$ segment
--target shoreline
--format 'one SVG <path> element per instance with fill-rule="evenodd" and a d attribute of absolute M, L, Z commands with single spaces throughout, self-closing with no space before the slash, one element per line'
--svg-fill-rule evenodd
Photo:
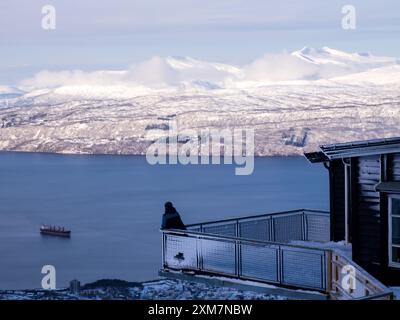
<path fill-rule="evenodd" d="M 83 285 L 78 290 L 74 291 L 69 288 L 61 288 L 52 290 L 38 289 L 12 290 L 0 290 L 0 300 L 201 300 L 288 300 L 288 297 L 258 292 L 218 286 L 183 280 L 176 280 L 162 278 L 158 278 L 150 281 L 138 282 L 132 282 L 116 279 L 104 279 Z"/>
<path fill-rule="evenodd" d="M 110 156 L 123 157 L 146 157 L 146 154 L 135 154 L 113 153 L 68 153 L 58 152 L 36 151 L 31 151 L 9 150 L 0 150 L 0 154 L 36 154 L 41 155 L 64 156 L 83 156 L 106 157 Z M 254 155 L 254 158 L 293 158 L 304 157 L 303 152 L 299 152 L 301 153 L 283 154 L 259 155 Z M 219 158 L 223 158 L 222 154 Z M 165 156 L 169 156 L 168 154 Z"/>

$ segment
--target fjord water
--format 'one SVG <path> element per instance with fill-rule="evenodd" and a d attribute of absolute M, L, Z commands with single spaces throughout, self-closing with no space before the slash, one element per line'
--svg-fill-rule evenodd
<path fill-rule="evenodd" d="M 249 176 L 235 176 L 234 165 L 149 165 L 143 156 L 58 155 L 27 153 L 0 153 L 0 289 L 37 288 L 41 286 L 41 270 L 43 265 L 53 265 L 56 269 L 57 287 L 67 286 L 69 281 L 76 278 L 85 283 L 104 278 L 117 278 L 132 281 L 150 280 L 156 278 L 161 262 L 161 235 L 159 230 L 164 201 L 170 200 L 175 204 L 185 223 L 190 223 L 298 208 L 328 209 L 328 171 L 320 165 L 311 165 L 302 157 L 279 157 L 255 158 L 255 172 Z M 38 233 L 41 223 L 60 225 L 72 229 L 72 239 L 42 236 Z"/>

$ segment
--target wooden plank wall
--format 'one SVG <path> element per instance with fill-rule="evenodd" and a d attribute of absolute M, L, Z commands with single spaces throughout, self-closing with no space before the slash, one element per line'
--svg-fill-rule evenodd
<path fill-rule="evenodd" d="M 391 181 L 400 181 L 400 153 L 396 153 L 388 155 L 388 180 Z"/>
<path fill-rule="evenodd" d="M 356 158 L 354 162 L 356 166 L 354 177 L 356 180 L 356 195 L 355 200 L 352 206 L 353 221 L 356 225 L 355 234 L 353 232 L 353 240 L 354 244 L 353 253 L 353 259 L 367 270 L 375 275 L 379 275 L 381 268 L 381 231 L 380 200 L 380 193 L 375 190 L 376 184 L 380 182 L 381 172 L 381 166 L 380 155 L 375 155 Z"/>
<path fill-rule="evenodd" d="M 341 159 L 331 161 L 330 166 L 330 201 L 331 223 L 331 236 L 333 241 L 340 241 L 344 240 L 345 236 L 345 227 L 344 222 L 345 212 L 344 214 L 345 206 L 345 198 L 344 175 L 344 165 Z"/>
<path fill-rule="evenodd" d="M 400 269 L 396 268 L 392 268 L 388 266 L 389 262 L 388 245 L 389 247 L 388 234 L 388 194 L 382 192 L 381 195 L 381 232 L 382 236 L 381 241 L 381 246 L 382 250 L 381 254 L 382 268 L 383 272 L 382 281 L 388 284 L 398 286 L 400 285 Z M 400 181 L 400 153 L 393 153 L 387 155 L 387 181 Z"/>

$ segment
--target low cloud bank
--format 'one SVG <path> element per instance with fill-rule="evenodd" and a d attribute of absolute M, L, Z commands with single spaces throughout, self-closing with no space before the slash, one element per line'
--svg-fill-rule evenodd
<path fill-rule="evenodd" d="M 267 54 L 246 65 L 239 67 L 228 65 L 201 61 L 184 57 L 169 57 L 165 58 L 156 56 L 146 61 L 132 65 L 127 70 L 115 71 L 99 71 L 87 72 L 79 70 L 53 72 L 45 70 L 38 73 L 20 83 L 20 87 L 32 89 L 55 88 L 69 86 L 97 86 L 101 87 L 112 86 L 119 86 L 140 87 L 152 89 L 157 89 L 196 86 L 208 89 L 226 88 L 242 82 L 260 82 L 258 83 L 303 80 L 312 80 L 329 79 L 354 73 L 361 72 L 374 68 L 398 64 L 398 60 L 391 58 L 381 58 L 363 54 L 350 54 L 327 48 L 319 49 L 312 49 L 306 48 L 293 53 Z"/>

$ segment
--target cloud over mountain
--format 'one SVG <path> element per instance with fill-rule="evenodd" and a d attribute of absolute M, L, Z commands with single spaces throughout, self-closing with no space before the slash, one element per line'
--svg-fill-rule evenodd
<path fill-rule="evenodd" d="M 146 61 L 129 66 L 126 70 L 85 72 L 81 70 L 69 70 L 54 72 L 44 70 L 25 80 L 20 83 L 21 88 L 29 91 L 39 89 L 54 89 L 65 94 L 72 91 L 97 91 L 104 92 L 104 88 L 111 90 L 141 92 L 152 90 L 185 90 L 189 89 L 200 90 L 210 90 L 224 88 L 228 89 L 250 84 L 258 85 L 292 81 L 308 81 L 325 80 L 346 81 L 346 77 L 361 73 L 369 72 L 376 69 L 400 65 L 399 59 L 387 57 L 377 57 L 367 53 L 348 53 L 325 47 L 317 49 L 306 48 L 291 53 L 267 54 L 246 65 L 238 66 L 202 61 L 186 57 L 162 57 L 156 56 Z M 398 72 L 398 68 L 391 68 L 392 72 Z M 381 74 L 375 70 L 373 74 Z"/>

